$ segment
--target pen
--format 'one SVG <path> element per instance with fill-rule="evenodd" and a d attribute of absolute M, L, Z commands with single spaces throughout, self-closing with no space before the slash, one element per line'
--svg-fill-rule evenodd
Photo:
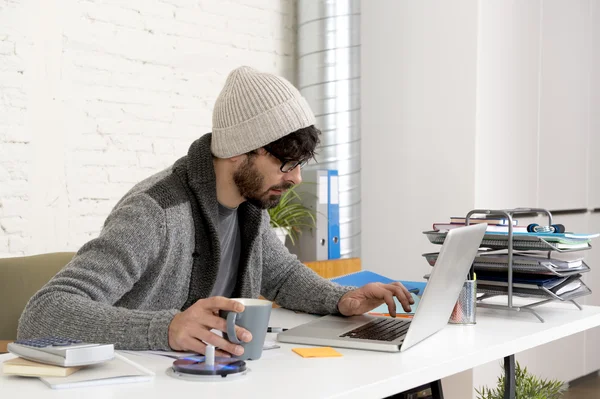
<path fill-rule="evenodd" d="M 278 333 L 283 332 L 288 330 L 287 328 L 275 327 L 268 327 L 267 330 L 268 333 Z"/>

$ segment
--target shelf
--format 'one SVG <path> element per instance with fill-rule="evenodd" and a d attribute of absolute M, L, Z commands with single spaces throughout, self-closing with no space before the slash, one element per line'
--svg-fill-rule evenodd
<path fill-rule="evenodd" d="M 557 295 L 542 287 L 527 289 L 528 288 L 513 287 L 513 296 L 517 296 L 527 298 L 532 298 L 547 299 L 563 301 L 568 301 L 591 294 L 591 291 L 583 281 L 581 281 L 581 286 L 573 291 L 570 291 L 561 295 Z M 479 293 L 487 294 L 489 296 L 508 295 L 508 287 L 482 284 L 478 284 L 477 291 Z"/>
<path fill-rule="evenodd" d="M 559 246 L 564 244 L 556 242 L 549 242 L 540 237 L 532 236 L 517 235 L 513 237 L 513 250 L 526 251 L 554 251 L 563 253 L 568 252 L 573 252 L 591 249 L 591 243 L 585 243 L 585 247 L 571 248 L 560 248 Z M 481 247 L 495 249 L 507 249 L 508 243 L 508 235 L 490 234 L 486 234 L 483 239 Z M 442 245 L 448 232 L 444 231 L 425 231 L 424 233 L 432 244 Z"/>
<path fill-rule="evenodd" d="M 534 265 L 527 263 L 520 263 L 513 259 L 513 272 L 525 274 L 535 274 L 552 275 L 560 277 L 564 277 L 576 274 L 581 274 L 589 272 L 592 269 L 583 261 L 581 261 L 581 265 L 576 267 L 561 269 L 557 269 L 543 262 L 539 265 Z M 473 263 L 476 272 L 479 271 L 488 271 L 499 272 L 508 271 L 508 263 L 482 262 L 478 262 L 476 257 L 476 259 Z M 438 252 L 423 254 L 430 266 L 434 266 L 438 256 Z"/>
<path fill-rule="evenodd" d="M 561 253 L 566 252 L 574 252 L 591 249 L 591 244 L 587 241 L 554 237 L 544 237 L 520 233 L 510 232 L 506 234 L 501 234 L 490 232 L 485 234 L 480 245 L 480 250 L 507 250 L 507 263 L 495 264 L 481 262 L 473 264 L 473 268 L 485 269 L 507 273 L 506 285 L 486 284 L 482 281 L 477 283 L 478 294 L 484 294 L 477 297 L 477 307 L 481 307 L 530 312 L 542 322 L 545 320 L 532 308 L 555 300 L 572 302 L 579 310 L 583 309 L 574 299 L 591 294 L 591 290 L 579 279 L 580 285 L 577 289 L 558 295 L 546 288 L 539 286 L 530 288 L 514 287 L 513 272 L 520 272 L 540 274 L 553 274 L 559 276 L 577 275 L 590 270 L 586 264 L 572 272 L 567 270 L 560 274 L 552 271 L 552 267 L 535 266 L 519 264 L 515 256 L 515 251 L 540 251 L 547 252 L 550 260 L 552 251 Z M 548 217 L 548 226 L 552 226 L 552 215 L 548 210 L 540 208 L 517 208 L 496 210 L 488 209 L 473 209 L 465 217 L 465 224 L 469 226 L 470 218 L 476 214 L 491 216 L 500 216 L 506 218 L 509 226 L 513 225 L 513 216 L 527 214 L 537 215 L 544 214 Z M 432 244 L 442 245 L 447 235 L 447 231 L 423 231 Z M 513 299 L 515 297 L 534 298 L 535 302 L 525 306 L 513 306 Z M 491 304 L 483 301 L 493 296 L 507 296 L 507 305 Z M 423 254 L 430 265 L 434 265 L 437 258 L 437 253 Z"/>

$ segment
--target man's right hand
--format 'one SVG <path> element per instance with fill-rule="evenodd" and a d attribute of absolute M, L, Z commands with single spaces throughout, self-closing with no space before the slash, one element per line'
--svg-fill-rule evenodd
<path fill-rule="evenodd" d="M 244 350 L 242 346 L 234 344 L 209 330 L 214 329 L 226 332 L 227 328 L 226 320 L 218 315 L 220 310 L 231 311 L 238 313 L 244 311 L 244 305 L 239 302 L 223 297 L 211 297 L 199 300 L 183 312 L 176 314 L 169 325 L 168 332 L 169 345 L 175 351 L 192 351 L 201 354 L 205 353 L 206 346 L 205 342 L 213 345 L 221 350 L 216 350 L 216 356 L 230 357 L 230 354 L 241 355 Z M 236 326 L 236 334 L 239 340 L 249 342 L 252 338 L 251 333 L 245 329 Z"/>

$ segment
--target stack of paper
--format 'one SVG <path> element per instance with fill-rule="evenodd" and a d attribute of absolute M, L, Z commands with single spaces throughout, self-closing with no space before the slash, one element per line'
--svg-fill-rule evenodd
<path fill-rule="evenodd" d="M 515 241 L 529 240 L 532 241 L 543 241 L 559 249 L 586 249 L 590 247 L 591 239 L 599 236 L 599 234 L 586 234 L 564 233 L 540 233 L 518 232 L 513 232 L 513 237 Z M 486 239 L 508 239 L 508 233 L 502 232 L 486 232 Z"/>
<path fill-rule="evenodd" d="M 513 250 L 517 251 L 560 251 L 558 252 L 573 251 L 591 248 L 590 241 L 597 235 L 574 235 L 571 233 L 535 233 L 513 232 Z M 506 249 L 508 245 L 508 233 L 487 231 L 482 241 L 481 247 L 493 249 Z M 425 231 L 424 233 L 432 244 L 443 244 L 448 231 Z M 568 238 L 565 234 L 569 234 Z"/>
<path fill-rule="evenodd" d="M 583 257 L 572 257 L 568 260 L 557 259 L 554 255 L 551 259 L 545 254 L 526 254 L 522 253 L 519 255 L 513 255 L 512 262 L 512 268 L 514 272 L 523 273 L 544 275 L 565 276 L 583 273 L 590 271 L 589 266 L 583 261 Z M 507 272 L 508 268 L 508 254 L 493 252 L 489 253 L 483 252 L 476 257 L 473 264 L 476 272 L 497 271 Z M 423 255 L 431 266 L 434 266 L 439 253 L 428 253 Z"/>
<path fill-rule="evenodd" d="M 40 363 L 18 357 L 7 360 L 2 363 L 2 370 L 4 374 L 32 377 L 50 376 L 61 377 L 66 377 L 81 369 L 81 366 L 75 367 L 64 367 Z"/>
<path fill-rule="evenodd" d="M 588 287 L 580 280 L 581 276 L 578 274 L 567 277 L 555 277 L 545 276 L 540 278 L 535 275 L 531 275 L 513 274 L 513 295 L 528 297 L 530 296 L 549 297 L 564 300 L 591 293 Z M 491 294 L 506 293 L 508 290 L 508 281 L 506 273 L 478 273 L 478 292 Z"/>
<path fill-rule="evenodd" d="M 115 352 L 115 357 L 111 360 L 98 364 L 90 365 L 83 368 L 75 373 L 65 377 L 41 377 L 40 380 L 53 389 L 62 389 L 86 386 L 90 386 L 138 382 L 151 381 L 154 377 L 155 373 L 119 354 Z"/>
<path fill-rule="evenodd" d="M 521 273 L 529 273 L 534 274 L 564 276 L 588 272 L 590 269 L 584 261 L 582 257 L 576 260 L 570 261 L 564 261 L 554 258 L 548 258 L 547 256 L 521 255 L 513 255 L 513 271 Z M 496 255 L 490 254 L 476 257 L 474 264 L 476 271 L 490 271 L 494 270 L 499 271 L 508 269 L 508 255 Z"/>

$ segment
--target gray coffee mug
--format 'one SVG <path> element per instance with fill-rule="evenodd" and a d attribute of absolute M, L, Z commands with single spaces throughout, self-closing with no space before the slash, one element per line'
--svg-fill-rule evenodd
<path fill-rule="evenodd" d="M 243 360 L 256 360 L 260 358 L 262 354 L 263 346 L 265 340 L 272 307 L 272 302 L 266 300 L 243 298 L 234 298 L 232 299 L 243 304 L 245 308 L 243 312 L 239 313 L 227 311 L 219 311 L 221 317 L 227 319 L 227 331 L 223 333 L 224 338 L 235 344 L 240 345 L 244 348 L 244 352 L 241 356 L 231 355 L 234 357 Z M 242 327 L 247 330 L 252 334 L 252 340 L 249 342 L 244 342 L 238 339 L 235 330 L 236 325 Z"/>

